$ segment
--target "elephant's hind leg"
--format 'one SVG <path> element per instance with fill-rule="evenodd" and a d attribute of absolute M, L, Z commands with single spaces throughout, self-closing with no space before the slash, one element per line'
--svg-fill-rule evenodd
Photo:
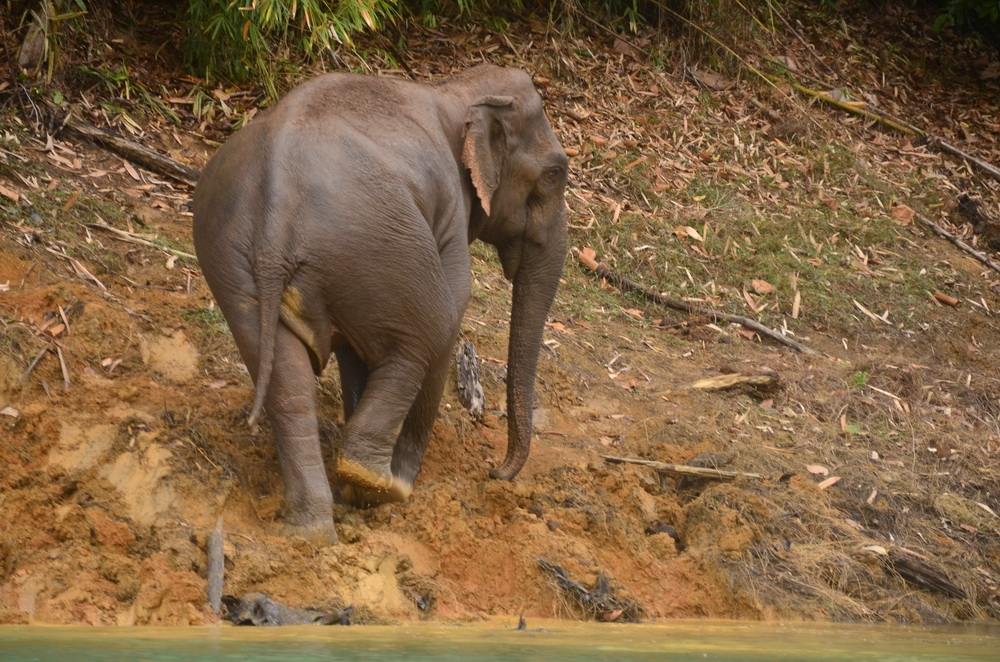
<path fill-rule="evenodd" d="M 285 491 L 283 517 L 290 532 L 330 542 L 337 541 L 332 514 L 333 499 L 323 462 L 318 429 L 315 377 L 307 348 L 284 324 L 279 324 L 276 337 L 274 368 L 266 402 L 266 409 L 275 439 Z M 218 297 L 226 303 L 222 307 L 244 361 L 255 381 L 259 348 L 257 308 L 255 299 L 243 296 Z"/>

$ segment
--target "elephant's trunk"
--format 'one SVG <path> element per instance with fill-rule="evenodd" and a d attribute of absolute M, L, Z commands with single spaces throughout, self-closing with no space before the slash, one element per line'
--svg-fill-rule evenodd
<path fill-rule="evenodd" d="M 490 471 L 490 477 L 509 481 L 519 473 L 528 458 L 531 442 L 535 376 L 545 322 L 561 276 L 566 252 L 566 232 L 564 223 L 559 223 L 553 234 L 541 245 L 525 240 L 521 242 L 517 270 L 513 278 L 513 295 L 508 353 L 507 384 L 508 444 L 503 464 Z"/>

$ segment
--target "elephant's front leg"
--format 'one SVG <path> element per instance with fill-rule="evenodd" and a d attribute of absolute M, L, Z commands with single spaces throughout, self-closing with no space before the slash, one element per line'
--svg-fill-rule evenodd
<path fill-rule="evenodd" d="M 332 515 L 332 495 L 322 456 L 317 419 L 315 378 L 306 348 L 298 338 L 283 326 L 279 324 L 275 350 L 276 359 L 266 405 L 273 428 L 285 490 L 284 518 L 292 533 L 301 533 L 330 542 L 337 542 Z"/>

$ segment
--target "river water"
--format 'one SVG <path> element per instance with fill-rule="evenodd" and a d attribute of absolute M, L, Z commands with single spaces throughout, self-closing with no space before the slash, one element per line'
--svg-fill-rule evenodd
<path fill-rule="evenodd" d="M 267 628 L 240 628 L 229 626 L 180 628 L 94 628 L 54 626 L 0 627 L 0 662 L 98 662 L 128 660 L 148 662 L 213 661 L 249 662 L 334 660 L 374 662 L 405 661 L 544 662 L 613 660 L 686 662 L 691 661 L 757 662 L 794 661 L 993 662 L 1000 660 L 1000 629 L 983 627 L 937 628 L 890 626 L 854 626 L 804 623 L 774 624 L 684 621 L 657 625 L 614 625 L 570 623 L 557 621 L 530 622 L 528 631 L 515 631 L 507 621 L 493 621 L 486 624 Z"/>

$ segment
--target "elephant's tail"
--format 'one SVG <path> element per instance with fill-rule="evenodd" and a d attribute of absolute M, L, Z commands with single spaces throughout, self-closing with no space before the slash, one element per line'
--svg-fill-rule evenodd
<path fill-rule="evenodd" d="M 258 260 L 257 271 L 257 284 L 259 308 L 259 354 L 255 395 L 248 422 L 251 427 L 256 424 L 264 405 L 274 363 L 277 328 L 279 323 L 281 299 L 288 277 L 287 273 L 276 261 L 265 258 Z"/>

